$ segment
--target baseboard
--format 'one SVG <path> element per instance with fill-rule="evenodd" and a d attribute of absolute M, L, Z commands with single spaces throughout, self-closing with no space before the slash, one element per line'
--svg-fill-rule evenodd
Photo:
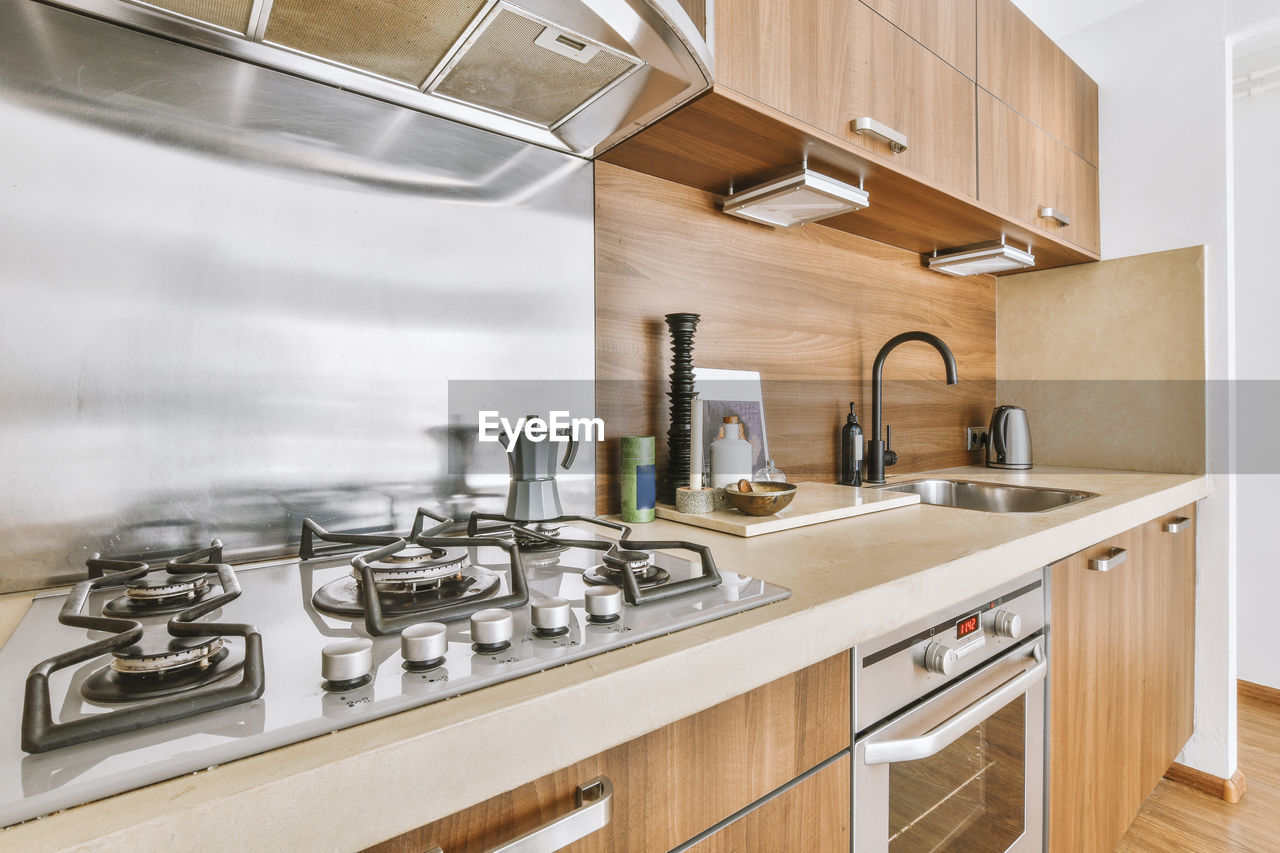
<path fill-rule="evenodd" d="M 1233 804 L 1238 803 L 1246 792 L 1246 781 L 1242 772 L 1238 769 L 1227 779 L 1174 762 L 1164 774 L 1165 778 L 1188 786 L 1214 797 Z"/>
<path fill-rule="evenodd" d="M 1280 689 L 1251 682 L 1238 678 L 1237 684 L 1238 696 L 1244 697 L 1280 705 Z"/>

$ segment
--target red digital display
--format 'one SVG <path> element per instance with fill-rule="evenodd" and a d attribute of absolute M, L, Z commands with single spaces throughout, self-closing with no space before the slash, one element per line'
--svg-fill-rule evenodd
<path fill-rule="evenodd" d="M 976 613 L 958 622 L 956 628 L 957 634 L 957 638 L 962 638 L 979 630 L 980 628 L 980 615 Z"/>

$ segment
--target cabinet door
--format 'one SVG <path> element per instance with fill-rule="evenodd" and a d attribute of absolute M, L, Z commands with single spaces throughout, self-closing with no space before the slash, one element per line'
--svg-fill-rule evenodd
<path fill-rule="evenodd" d="M 1010 0 L 977 0 L 977 83 L 1095 166 L 1098 162 L 1098 86 Z"/>
<path fill-rule="evenodd" d="M 1097 170 L 1074 153 L 989 93 L 979 90 L 977 95 L 979 199 L 1004 215 L 1055 232 L 1064 239 L 1096 253 L 1100 248 Z M 1068 225 L 1040 214 L 1048 207 L 1069 219 Z"/>
<path fill-rule="evenodd" d="M 975 116 L 976 85 L 971 80 L 863 4 L 853 3 L 853 46 L 851 92 L 842 136 L 856 141 L 869 152 L 902 169 L 913 171 L 954 193 L 977 197 L 977 150 Z M 888 142 L 868 135 L 854 135 L 848 123 L 867 116 L 907 136 L 907 150 L 895 154 Z"/>
<path fill-rule="evenodd" d="M 861 6 L 854 0 L 736 0 L 714 4 L 716 27 L 716 81 L 831 134 L 847 138 L 850 113 L 848 75 L 853 55 L 851 31 L 853 9 Z"/>
<path fill-rule="evenodd" d="M 370 848 L 381 853 L 418 853 L 438 845 L 447 853 L 489 850 L 573 811 L 577 787 L 603 774 L 613 784 L 612 815 L 608 825 L 561 849 L 575 853 L 606 853 L 625 850 L 666 851 L 690 839 L 850 746 L 850 657 L 844 653 L 514 789 L 479 804 Z M 593 714 L 585 713 L 559 721 L 564 728 L 592 725 Z M 494 749 L 519 749 L 519 738 L 537 734 L 514 732 L 510 744 L 494 744 Z"/>
<path fill-rule="evenodd" d="M 1113 850 L 1141 806 L 1140 745 L 1151 709 L 1144 706 L 1140 690 L 1145 662 L 1137 652 L 1141 647 L 1141 529 L 1130 531 L 1054 564 L 1051 568 L 1050 676 L 1049 849 L 1055 853 L 1089 853 Z M 1129 559 L 1107 572 L 1091 570 L 1090 559 L 1108 555 L 1115 548 L 1123 548 Z"/>
<path fill-rule="evenodd" d="M 1142 655 L 1149 669 L 1148 676 L 1144 681 L 1145 703 L 1152 711 L 1147 715 L 1141 767 L 1141 783 L 1144 791 L 1153 790 L 1192 735 L 1193 723 L 1194 681 L 1195 569 L 1195 506 L 1191 505 L 1144 525 L 1142 529 L 1143 574 L 1142 587 L 1142 631 L 1145 643 Z"/>
<path fill-rule="evenodd" d="M 861 0 L 868 6 L 968 77 L 976 79 L 976 0 Z"/>
<path fill-rule="evenodd" d="M 742 851 L 805 851 L 809 853 L 848 853 L 850 841 L 850 758 L 845 755 L 778 795 L 760 804 L 737 820 L 688 848 L 689 853 L 738 853 Z"/>
<path fill-rule="evenodd" d="M 1051 569 L 1049 838 L 1051 851 L 1112 851 L 1192 733 L 1193 719 L 1195 599 L 1195 509 L 1193 504 L 1054 564 Z M 1091 570 L 1090 559 L 1108 556 L 1116 548 L 1124 549 L 1128 559 L 1106 572 Z"/>

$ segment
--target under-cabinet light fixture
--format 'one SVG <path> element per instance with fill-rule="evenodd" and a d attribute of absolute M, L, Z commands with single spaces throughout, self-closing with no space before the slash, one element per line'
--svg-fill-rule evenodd
<path fill-rule="evenodd" d="M 869 206 L 869 195 L 865 190 L 815 172 L 806 168 L 781 178 L 730 195 L 725 198 L 722 209 L 726 213 L 752 221 L 773 226 L 788 228 L 844 213 L 860 210 Z"/>
<path fill-rule="evenodd" d="M 929 269 L 957 276 L 966 276 L 1002 272 L 1035 266 L 1035 257 L 1029 250 L 1025 251 L 1002 243 L 985 243 L 977 245 L 933 253 L 925 257 L 925 264 Z"/>

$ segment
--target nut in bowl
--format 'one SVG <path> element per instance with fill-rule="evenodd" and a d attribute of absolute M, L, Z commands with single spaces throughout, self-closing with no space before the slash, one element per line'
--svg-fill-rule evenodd
<path fill-rule="evenodd" d="M 751 482 L 739 481 L 738 484 L 726 486 L 724 490 L 727 499 L 731 505 L 742 513 L 753 516 L 767 516 L 776 514 L 790 504 L 795 496 L 798 487 L 794 484 L 764 481 Z"/>

